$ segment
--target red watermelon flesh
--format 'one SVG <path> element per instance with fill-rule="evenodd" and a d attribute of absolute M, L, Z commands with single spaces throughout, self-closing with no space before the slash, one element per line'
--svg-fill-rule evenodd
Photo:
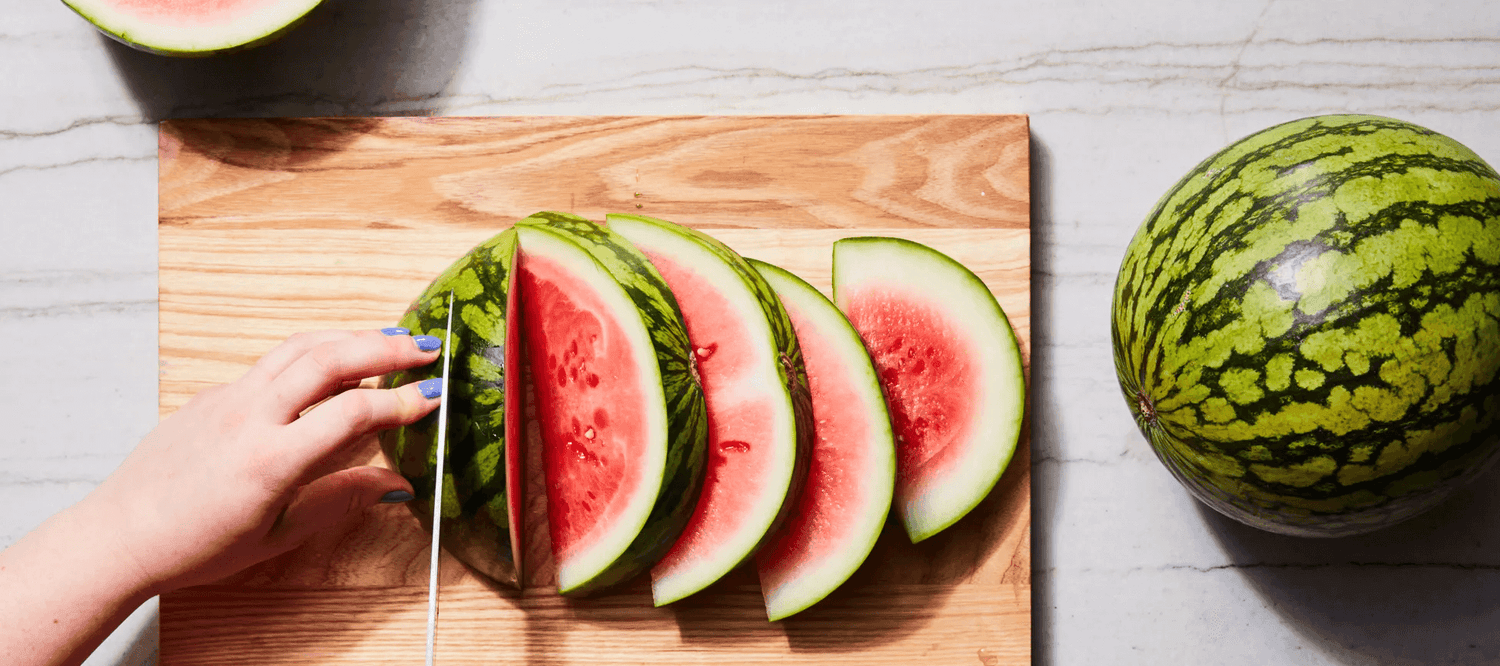
<path fill-rule="evenodd" d="M 776 291 L 792 321 L 801 348 L 809 384 L 815 427 L 809 473 L 792 515 L 756 557 L 769 620 L 780 620 L 814 604 L 847 580 L 872 551 L 891 506 L 895 469 L 891 424 L 876 373 L 857 333 L 831 301 L 802 280 L 779 268 L 760 262 L 751 262 Z"/>
<path fill-rule="evenodd" d="M 545 448 L 544 464 L 548 481 L 548 512 L 553 549 L 560 570 L 580 554 L 580 545 L 598 543 L 621 515 L 627 512 L 635 489 L 643 482 L 640 466 L 629 462 L 646 457 L 647 425 L 640 410 L 615 408 L 620 405 L 640 405 L 646 400 L 637 368 L 630 360 L 632 354 L 626 334 L 615 321 L 592 314 L 609 311 L 606 305 L 584 281 L 552 259 L 522 252 L 522 319 L 535 385 L 538 413 L 544 441 L 565 443 Z"/>
<path fill-rule="evenodd" d="M 200 27 L 232 23 L 270 7 L 286 4 L 283 0 L 114 0 L 110 3 L 120 12 L 157 25 L 177 27 Z"/>
<path fill-rule="evenodd" d="M 514 316 L 507 316 L 504 358 L 505 369 L 504 388 L 506 397 L 505 432 L 505 473 L 506 477 L 508 526 L 514 555 L 514 563 L 518 585 L 524 587 L 525 578 L 523 564 L 525 550 L 522 546 L 522 523 L 524 512 L 524 468 L 523 451 L 525 447 L 522 430 L 524 415 L 521 360 L 522 340 L 520 328 L 519 290 L 518 280 L 513 279 L 508 293 L 506 311 Z"/>
<path fill-rule="evenodd" d="M 907 497 L 919 492 L 922 485 L 943 477 L 962 461 L 963 445 L 973 427 L 974 395 L 979 385 L 972 340 L 939 312 L 915 289 L 904 293 L 891 285 L 848 294 L 844 308 L 849 318 L 863 335 L 886 395 L 898 443 L 898 496 Z"/>

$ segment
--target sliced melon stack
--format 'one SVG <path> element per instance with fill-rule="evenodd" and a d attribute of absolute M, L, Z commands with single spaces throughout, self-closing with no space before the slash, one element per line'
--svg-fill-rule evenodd
<path fill-rule="evenodd" d="M 543 451 L 548 524 L 560 593 L 595 593 L 650 571 L 654 602 L 662 606 L 700 592 L 753 559 L 771 620 L 787 618 L 819 602 L 845 582 L 868 557 L 893 506 L 913 543 L 929 538 L 967 515 L 992 489 L 1015 451 L 1025 402 L 1019 348 L 1003 312 L 981 280 L 957 262 L 923 245 L 892 238 L 854 238 L 834 243 L 833 300 L 787 271 L 744 258 L 708 235 L 664 220 L 612 214 L 603 225 L 562 213 L 538 213 L 477 248 L 437 279 L 402 322 L 417 332 L 441 333 L 442 295 L 452 288 L 456 301 L 449 468 L 457 471 L 440 485 L 431 477 L 435 435 L 430 419 L 382 435 L 388 455 L 418 489 L 417 515 L 436 492 L 445 492 L 445 548 L 495 580 L 520 585 L 520 363 L 530 363 Z M 386 377 L 387 386 L 432 375 L 431 367 Z"/>

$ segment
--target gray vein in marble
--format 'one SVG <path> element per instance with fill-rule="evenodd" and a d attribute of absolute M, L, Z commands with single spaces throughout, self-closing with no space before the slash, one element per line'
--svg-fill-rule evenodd
<path fill-rule="evenodd" d="M 157 308 L 158 300 L 121 301 L 108 301 L 84 303 L 69 303 L 45 307 L 24 307 L 0 308 L 0 320 L 10 320 L 60 316 L 91 315 L 106 313 L 125 313 L 140 312 Z"/>
<path fill-rule="evenodd" d="M 0 170 L 0 178 L 16 172 L 55 170 L 95 163 L 112 162 L 136 162 L 153 161 L 157 159 L 157 155 L 153 154 L 143 156 L 103 156 L 82 158 L 65 162 L 46 164 L 23 164 L 10 167 Z"/>
<path fill-rule="evenodd" d="M 35 138 L 60 135 L 81 128 L 106 124 L 120 126 L 130 126 L 142 124 L 146 120 L 141 116 L 110 115 L 79 118 L 65 126 L 53 129 L 36 131 L 24 131 L 0 129 L 0 140 L 4 140 L 20 138 Z"/>

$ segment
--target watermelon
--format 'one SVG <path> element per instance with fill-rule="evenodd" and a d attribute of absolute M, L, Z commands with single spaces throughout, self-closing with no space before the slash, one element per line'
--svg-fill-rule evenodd
<path fill-rule="evenodd" d="M 751 264 L 775 290 L 789 316 L 802 349 L 810 393 L 814 438 L 807 481 L 788 521 L 758 553 L 756 560 L 768 618 L 776 622 L 819 602 L 850 577 L 871 553 L 891 508 L 896 470 L 893 432 L 877 374 L 857 332 L 834 304 L 810 285 L 779 267 L 750 259 Z"/>
<path fill-rule="evenodd" d="M 833 299 L 859 333 L 873 361 L 888 404 L 896 441 L 897 473 L 893 506 L 913 544 L 939 533 L 968 513 L 989 493 L 1009 463 L 1019 439 L 1025 403 L 1025 382 L 1018 344 L 1006 316 L 987 286 L 963 265 L 929 247 L 904 239 L 867 237 L 838 240 L 833 247 Z"/>
<path fill-rule="evenodd" d="M 454 298 L 453 337 L 447 340 L 451 363 L 445 389 L 449 396 L 447 459 L 444 464 L 442 546 L 472 568 L 499 582 L 521 586 L 521 452 L 525 446 L 520 437 L 521 404 L 515 277 L 517 234 L 509 229 L 479 245 L 437 277 L 414 302 L 399 324 L 414 333 L 445 337 L 450 290 Z M 407 505 L 430 530 L 435 481 L 437 412 L 409 426 L 383 431 L 379 439 L 390 464 L 413 484 L 417 498 Z M 381 385 L 388 388 L 441 375 L 440 362 L 382 377 Z"/>
<path fill-rule="evenodd" d="M 1479 474 L 1500 446 L 1500 176 L 1473 152 L 1447 137 L 1403 121 L 1359 114 L 1302 118 L 1241 139 L 1196 166 L 1161 199 L 1128 245 L 1115 286 L 1112 314 L 1113 351 L 1120 387 L 1135 420 L 1161 461 L 1198 499 L 1231 518 L 1265 530 L 1305 536 L 1340 536 L 1376 530 L 1425 511 Z"/>
<path fill-rule="evenodd" d="M 726 246 L 703 233 L 663 220 L 640 216 L 609 215 L 607 226 L 640 248 L 662 276 L 679 302 L 705 398 L 708 427 L 708 458 L 705 481 L 694 512 L 681 536 L 651 572 L 655 605 L 662 606 L 698 592 L 750 558 L 791 509 L 805 473 L 811 434 L 807 381 L 800 349 L 790 319 L 770 286 L 743 258 Z"/>
<path fill-rule="evenodd" d="M 702 391 L 693 372 L 688 341 L 676 299 L 646 258 L 619 235 L 579 217 L 558 213 L 540 213 L 519 222 L 521 310 L 526 352 L 532 370 L 544 451 L 549 526 L 561 593 L 586 595 L 624 581 L 651 567 L 675 541 L 692 513 L 702 486 L 707 431 Z"/>
<path fill-rule="evenodd" d="M 135 48 L 164 55 L 183 56 L 204 56 L 251 47 L 272 41 L 298 25 L 322 0 L 64 0 L 65 4 L 109 37 Z"/>

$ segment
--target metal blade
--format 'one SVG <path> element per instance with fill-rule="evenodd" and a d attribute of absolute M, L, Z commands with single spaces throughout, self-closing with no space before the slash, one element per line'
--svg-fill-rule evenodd
<path fill-rule="evenodd" d="M 443 389 L 438 410 L 436 468 L 434 489 L 428 606 L 428 620 L 426 646 L 426 666 L 433 666 L 435 655 L 435 635 L 437 616 L 437 602 L 440 538 L 446 451 L 447 417 L 450 389 L 448 381 L 452 340 L 453 294 L 449 291 L 446 333 L 443 345 L 442 364 Z"/>

